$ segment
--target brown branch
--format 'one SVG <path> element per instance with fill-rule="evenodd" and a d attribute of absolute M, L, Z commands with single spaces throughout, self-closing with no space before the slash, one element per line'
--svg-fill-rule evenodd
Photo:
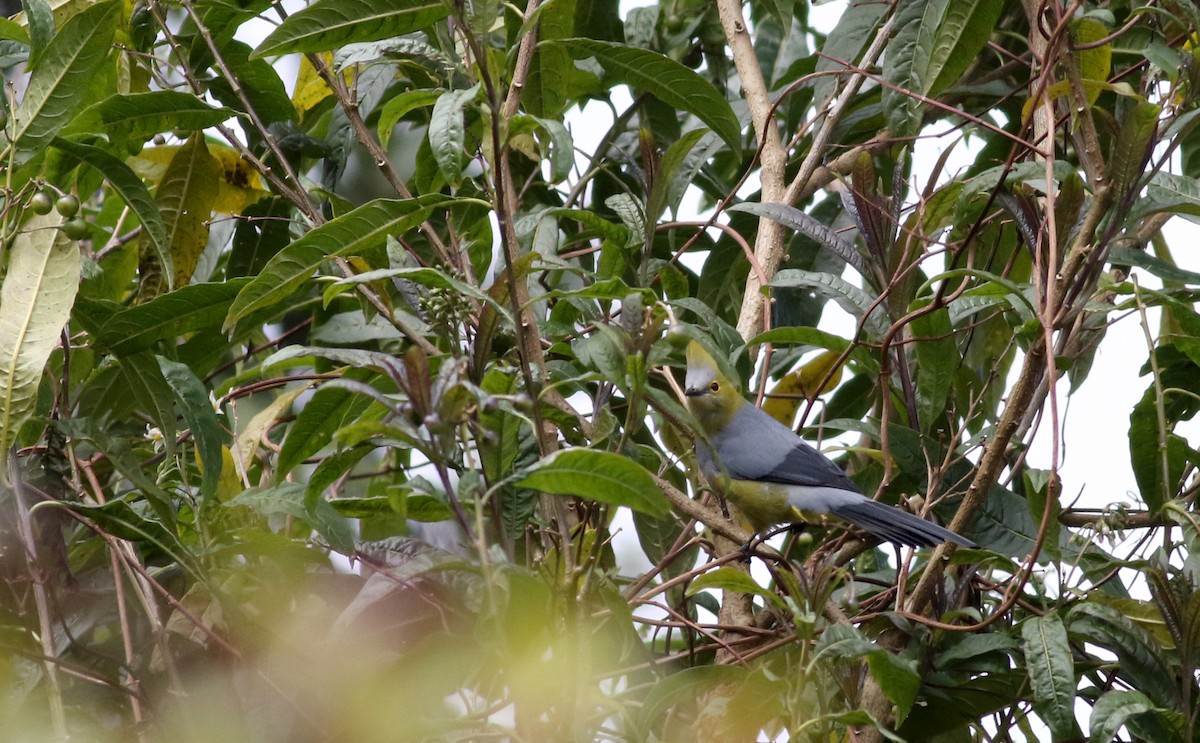
<path fill-rule="evenodd" d="M 757 55 L 743 17 L 740 0 L 718 0 L 717 5 L 722 27 L 731 52 L 761 151 L 760 162 L 761 197 L 763 202 L 784 202 L 786 197 L 785 171 L 787 155 L 772 116 L 773 108 Z M 754 253 L 761 271 L 769 281 L 781 263 L 785 244 L 785 231 L 782 225 L 770 219 L 760 218 Z M 762 281 L 757 270 L 748 276 L 737 328 L 740 335 L 747 341 L 764 328 L 765 313 Z"/>

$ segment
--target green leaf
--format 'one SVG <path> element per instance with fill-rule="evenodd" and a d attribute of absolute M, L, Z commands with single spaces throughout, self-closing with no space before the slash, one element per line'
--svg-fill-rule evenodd
<path fill-rule="evenodd" d="M 132 354 L 117 359 L 127 384 L 125 393 L 134 397 L 144 410 L 148 413 L 163 435 L 165 451 L 171 456 L 175 448 L 176 430 L 175 395 L 166 381 L 155 357 L 147 352 Z"/>
<path fill-rule="evenodd" d="M 234 232 L 233 242 L 226 268 L 226 277 L 252 276 L 260 272 L 270 258 L 281 250 L 290 240 L 289 230 L 292 207 L 285 199 L 276 197 L 263 199 L 243 209 Z"/>
<path fill-rule="evenodd" d="M 481 87 L 481 82 L 467 89 L 451 91 L 442 94 L 434 105 L 428 130 L 429 143 L 443 178 L 455 189 L 460 184 L 466 155 L 465 146 L 465 130 L 464 107 L 474 99 Z"/>
<path fill-rule="evenodd" d="M 1141 268 L 1162 279 L 1181 283 L 1187 285 L 1200 285 L 1200 273 L 1185 270 L 1143 251 L 1130 248 L 1116 248 L 1110 254 L 1109 263 L 1116 265 L 1122 264 Z"/>
<path fill-rule="evenodd" d="M 656 177 L 647 200 L 646 217 L 649 222 L 656 223 L 668 206 L 668 198 L 672 190 L 672 185 L 678 176 L 680 169 L 691 150 L 709 132 L 704 129 L 696 129 L 686 133 L 678 140 L 669 146 L 660 161 Z"/>
<path fill-rule="evenodd" d="M 1155 385 L 1151 384 L 1131 411 L 1128 437 L 1131 464 L 1138 486 L 1138 492 L 1150 511 L 1155 512 L 1162 508 L 1164 502 L 1174 496 L 1188 463 L 1189 448 L 1187 440 L 1174 433 L 1171 429 L 1171 420 L 1165 421 L 1167 428 L 1163 429 L 1159 422 Z"/>
<path fill-rule="evenodd" d="M 956 371 L 962 361 L 954 338 L 948 310 L 944 307 L 921 315 L 914 320 L 911 325 L 916 341 L 914 345 L 917 359 L 917 390 L 918 418 L 924 431 L 929 432 L 935 421 L 942 420 L 946 409 L 947 399 L 951 391 Z"/>
<path fill-rule="evenodd" d="M 442 95 L 438 90 L 430 89 L 417 89 L 407 91 L 391 98 L 380 109 L 377 127 L 377 132 L 381 145 L 387 149 L 394 128 L 401 118 L 413 110 L 426 107 L 435 103 Z"/>
<path fill-rule="evenodd" d="M 276 471 L 277 477 L 284 477 L 306 458 L 315 454 L 331 442 L 336 431 L 358 419 L 371 403 L 371 399 L 344 389 L 323 386 L 307 401 L 288 430 L 280 451 Z M 348 377 L 362 381 L 375 377 L 368 372 L 355 370 L 348 373 Z"/>
<path fill-rule="evenodd" d="M 440 0 L 317 0 L 304 9 L 291 15 L 260 44 L 253 54 L 255 58 L 270 55 L 327 51 L 336 49 L 350 43 L 372 41 L 403 35 L 424 29 L 451 13 L 450 5 Z"/>
<path fill-rule="evenodd" d="M 158 133 L 175 130 L 196 131 L 217 125 L 234 116 L 236 112 L 225 108 L 214 108 L 192 94 L 169 90 L 161 90 L 152 92 L 114 95 L 91 107 L 100 117 L 110 141 L 127 143 L 138 147 Z"/>
<path fill-rule="evenodd" d="M 993 485 L 971 528 L 969 538 L 995 552 L 1017 559 L 1027 557 L 1034 545 L 1038 529 L 1038 523 L 1033 521 L 1026 501 L 1001 485 Z"/>
<path fill-rule="evenodd" d="M 1060 617 L 1053 612 L 1040 617 L 1035 616 L 1028 619 L 1022 624 L 1022 640 L 1027 669 L 1032 687 L 1037 711 L 1048 724 L 1055 739 L 1064 740 L 1075 736 L 1077 730 L 1074 713 L 1076 682 L 1073 662 L 1066 629 Z"/>
<path fill-rule="evenodd" d="M 1130 216 L 1130 220 L 1139 220 L 1151 214 L 1164 211 L 1196 217 L 1200 215 L 1200 185 L 1195 178 L 1159 171 L 1153 175 L 1146 189 L 1146 197 L 1137 201 Z M 1118 248 L 1112 253 L 1125 253 L 1140 252 L 1130 248 Z"/>
<path fill-rule="evenodd" d="M 758 335 L 745 344 L 746 348 L 766 343 L 789 346 L 809 346 L 826 349 L 840 354 L 852 346 L 851 342 L 843 338 L 815 328 L 796 326 L 774 328 Z M 873 371 L 878 370 L 878 362 L 862 345 L 854 344 L 849 359 Z"/>
<path fill-rule="evenodd" d="M 295 292 L 329 257 L 361 253 L 384 244 L 388 235 L 399 235 L 415 227 L 428 218 L 436 209 L 457 202 L 454 198 L 441 195 L 429 195 L 403 200 L 375 200 L 314 229 L 273 256 L 257 277 L 240 292 L 230 309 L 222 329 L 229 331 L 238 321 L 256 311 L 276 304 Z"/>
<path fill-rule="evenodd" d="M 816 645 L 814 661 L 827 655 L 839 660 L 850 660 L 865 659 L 872 675 L 878 682 L 885 696 L 897 706 L 897 717 L 901 722 L 911 709 L 916 694 L 920 687 L 920 678 L 913 660 L 896 656 L 867 639 L 859 630 L 851 626 L 834 624 L 826 627 Z"/>
<path fill-rule="evenodd" d="M 128 498 L 112 499 L 106 503 L 95 505 L 79 502 L 70 503 L 71 511 L 77 511 L 96 524 L 106 533 L 139 545 L 145 550 L 148 544 L 167 555 L 198 579 L 202 574 L 200 567 L 188 552 L 186 547 L 172 531 L 160 520 L 153 518 L 142 509 L 135 508 Z"/>
<path fill-rule="evenodd" d="M 347 287 L 389 279 L 404 279 L 423 286 L 454 292 L 466 297 L 472 297 L 489 305 L 507 319 L 508 311 L 485 292 L 463 281 L 458 280 L 435 268 L 419 267 L 406 267 L 369 270 L 334 282 L 323 292 L 324 302 L 327 306 L 334 296 Z"/>
<path fill-rule="evenodd" d="M 105 177 L 142 223 L 143 233 L 160 262 L 169 269 L 172 264 L 166 228 L 157 204 L 142 181 L 129 166 L 102 148 L 57 137 L 52 142 L 53 146 L 89 165 Z"/>
<path fill-rule="evenodd" d="M 356 464 L 372 451 L 372 447 L 364 446 L 348 449 L 322 459 L 307 480 L 305 495 L 305 508 L 315 508 L 315 503 L 320 500 L 325 489 L 352 470 Z M 342 515 L 350 515 L 338 505 L 344 499 L 338 498 L 339 503 L 333 504 Z M 388 499 L 383 498 L 387 511 L 392 511 Z"/>
<path fill-rule="evenodd" d="M 156 190 L 156 199 L 165 225 L 171 260 L 170 264 L 163 264 L 164 275 L 170 277 L 169 287 L 183 286 L 189 281 L 208 242 L 208 222 L 218 195 L 222 172 L 220 165 L 209 151 L 201 133 L 197 132 L 173 156 Z"/>
<path fill-rule="evenodd" d="M 183 416 L 187 423 L 197 447 L 202 472 L 201 493 L 204 497 L 212 497 L 216 492 L 223 463 L 222 449 L 227 443 L 229 438 L 221 426 L 209 397 L 208 391 L 188 366 L 158 355 L 159 368 L 180 402 Z"/>
<path fill-rule="evenodd" d="M 1074 54 L 1079 71 L 1082 80 L 1106 83 L 1110 77 L 1113 43 L 1095 44 L 1109 35 L 1110 31 L 1105 25 L 1095 18 L 1086 16 L 1072 21 L 1070 29 L 1073 43 L 1076 47 Z M 1089 103 L 1095 104 L 1095 96 L 1088 94 Z"/>
<path fill-rule="evenodd" d="M 45 145 L 65 126 L 87 97 L 92 79 L 106 62 L 112 43 L 119 4 L 110 0 L 89 7 L 69 19 L 48 44 L 31 76 L 23 98 L 13 115 L 15 119 L 13 141 L 23 161 Z"/>
<path fill-rule="evenodd" d="M 1110 180 L 1118 201 L 1132 197 L 1139 186 L 1143 172 L 1150 156 L 1158 126 L 1158 120 L 1162 110 L 1160 106 L 1150 103 L 1143 103 L 1128 108 L 1121 120 L 1108 164 Z"/>
<path fill-rule="evenodd" d="M 911 710 L 921 685 L 921 677 L 917 670 L 916 660 L 895 655 L 881 648 L 876 652 L 871 653 L 866 656 L 868 668 L 886 697 L 895 705 L 897 722 L 902 723 Z"/>
<path fill-rule="evenodd" d="M 871 296 L 867 292 L 837 276 L 829 273 L 796 269 L 788 269 L 777 272 L 775 279 L 768 285 L 774 287 L 797 287 L 807 289 L 833 300 L 854 318 L 861 321 L 866 316 L 866 327 L 878 337 L 885 331 L 884 314 Z"/>
<path fill-rule="evenodd" d="M 1102 695 L 1094 704 L 1091 715 L 1089 741 L 1093 743 L 1109 743 L 1117 739 L 1117 732 L 1133 716 L 1161 710 L 1146 695 L 1138 691 L 1111 690 Z"/>
<path fill-rule="evenodd" d="M 545 41 L 539 47 L 554 46 L 563 48 L 576 60 L 594 57 L 612 80 L 652 94 L 668 105 L 694 115 L 720 137 L 735 154 L 741 152 L 741 126 L 724 95 L 702 76 L 685 66 L 656 52 L 615 43 L 581 38 Z"/>
<path fill-rule="evenodd" d="M 307 522 L 316 532 L 322 536 L 332 549 L 342 554 L 351 554 L 354 550 L 354 536 L 347 521 L 326 500 L 318 499 L 309 509 L 305 503 L 305 485 L 298 483 L 285 483 L 274 487 L 249 489 L 227 502 L 227 506 L 247 506 L 264 516 L 277 515 L 287 515 Z"/>
<path fill-rule="evenodd" d="M 709 698 L 710 693 L 720 689 L 728 689 L 744 682 L 750 672 L 742 666 L 730 665 L 701 665 L 682 669 L 666 675 L 660 680 L 650 686 L 639 707 L 631 708 L 639 719 L 638 731 L 654 731 L 660 719 L 668 715 L 682 703 L 691 703 L 698 699 Z M 650 735 L 638 740 L 654 740 Z"/>
<path fill-rule="evenodd" d="M 821 55 L 816 64 L 815 71 L 818 75 L 813 79 L 814 102 L 819 106 L 824 106 L 828 97 L 838 83 L 838 77 L 828 74 L 832 72 L 847 72 L 845 65 L 857 63 L 875 36 L 882 21 L 891 7 L 871 0 L 852 0 L 821 48 Z"/>
<path fill-rule="evenodd" d="M 725 566 L 706 573 L 700 576 L 689 584 L 686 595 L 692 596 L 706 589 L 718 589 L 725 590 L 762 597 L 781 610 L 787 610 L 787 604 L 778 594 L 759 585 L 746 571 L 730 566 Z"/>
<path fill-rule="evenodd" d="M 954 84 L 974 61 L 989 39 L 1003 10 L 1003 3 L 986 0 L 902 0 L 896 11 L 897 32 L 884 58 L 884 78 L 896 88 L 884 88 L 883 105 L 893 132 L 903 137 L 915 134 L 920 127 L 924 105 L 917 96 L 934 98 Z"/>
<path fill-rule="evenodd" d="M 51 9 L 45 0 L 23 0 L 21 4 L 24 8 L 29 31 L 27 42 L 31 47 L 29 61 L 30 72 L 36 69 L 43 53 L 54 36 L 55 30 L 55 20 Z"/>
<path fill-rule="evenodd" d="M 209 80 L 208 87 L 212 96 L 229 108 L 237 111 L 248 118 L 247 100 L 261 122 L 268 124 L 295 120 L 297 112 L 275 67 L 263 59 L 251 58 L 252 48 L 237 40 L 224 43 L 221 48 L 223 61 L 238 82 L 242 95 L 235 91 L 229 80 L 223 74 Z"/>
<path fill-rule="evenodd" d="M 78 243 L 67 238 L 57 228 L 62 218 L 53 212 L 44 216 L 36 215 L 25 224 L 14 240 L 8 258 L 7 272 L 0 288 L 0 456 L 5 458 L 0 464 L 0 472 L 6 472 L 8 451 L 21 427 L 33 413 L 45 365 L 52 351 L 59 345 L 61 333 L 70 315 L 79 283 L 80 259 Z"/>
<path fill-rule="evenodd" d="M 542 44 L 535 48 L 522 97 L 524 109 L 537 116 L 561 119 L 565 111 L 577 100 L 588 92 L 597 90 L 599 82 L 596 76 L 576 66 L 569 52 L 560 45 Z M 521 33 L 536 33 L 539 41 L 551 41 L 578 36 L 596 37 L 576 29 L 577 15 L 585 5 L 594 7 L 603 3 L 552 2 L 540 4 L 535 17 L 526 18 Z"/>
<path fill-rule="evenodd" d="M 19 24 L 8 18 L 0 17 L 0 40 L 7 40 L 26 45 L 31 45 L 31 41 L 30 34 Z M 33 26 L 33 16 L 29 15 L 30 26 Z"/>
<path fill-rule="evenodd" d="M 669 511 L 666 500 L 649 473 L 635 461 L 614 453 L 592 450 L 579 447 L 559 451 L 539 461 L 524 471 L 514 485 L 552 494 L 581 497 L 618 506 L 625 506 L 655 516 L 664 516 Z"/>
<path fill-rule="evenodd" d="M 230 281 L 189 285 L 159 296 L 148 302 L 124 309 L 114 314 L 102 324 L 96 335 L 98 345 L 120 356 L 135 354 L 150 348 L 160 340 L 173 339 L 202 329 L 219 327 L 237 293 L 248 283 L 250 279 L 236 279 Z"/>
<path fill-rule="evenodd" d="M 774 203 L 743 202 L 730 207 L 727 211 L 744 212 L 775 221 L 810 239 L 831 251 L 852 267 L 862 276 L 868 276 L 868 269 L 864 260 L 855 247 L 836 232 L 805 212 L 786 204 Z"/>
<path fill-rule="evenodd" d="M 1119 661 L 1112 670 L 1131 687 L 1144 693 L 1159 706 L 1169 709 L 1177 708 L 1179 701 L 1179 689 L 1175 681 L 1176 677 L 1161 647 L 1150 634 L 1114 609 L 1094 601 L 1085 601 L 1075 605 L 1068 614 L 1067 627 L 1073 642 L 1085 641 L 1093 643 L 1114 653 Z"/>
<path fill-rule="evenodd" d="M 1046 522 L 1046 536 L 1044 547 L 1050 559 L 1057 562 L 1061 560 L 1060 544 L 1062 527 L 1059 518 L 1062 509 L 1057 491 L 1049 487 L 1051 473 L 1046 470 L 1029 467 L 1024 470 L 1023 476 L 1024 492 L 1029 508 L 1031 520 L 1040 525 L 1046 515 L 1047 507 L 1050 512 Z"/>

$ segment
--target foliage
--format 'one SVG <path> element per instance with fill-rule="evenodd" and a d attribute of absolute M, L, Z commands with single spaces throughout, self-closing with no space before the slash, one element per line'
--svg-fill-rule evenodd
<path fill-rule="evenodd" d="M 1200 453 L 1179 427 L 1200 411 L 1200 276 L 1177 267 L 1160 229 L 1171 216 L 1200 216 L 1194 5 L 855 0 L 828 34 L 813 27 L 807 2 L 668 0 L 622 13 L 617 1 L 314 0 L 290 15 L 269 2 L 28 2 L 0 27 L 5 69 L 0 326 L 0 573 L 0 708 L 12 740 L 306 740 L 589 739 L 1004 740 L 1049 729 L 1055 739 L 1196 741 L 1200 651 L 1200 527 L 1194 506 Z M 779 418 L 852 444 L 835 456 L 866 493 L 944 520 L 981 547 L 901 554 L 830 523 L 773 547 L 742 549 L 750 536 L 694 473 L 677 374 L 689 336 L 719 350 Z M 1059 426 L 1063 375 L 1074 389 L 1089 376 L 1108 323 L 1129 314 L 1147 330 L 1146 395 L 1128 414 L 1129 451 L 1141 501 L 1101 513 L 1067 508 L 1057 468 L 1031 469 L 1023 455 L 1038 425 Z M 970 165 L 916 162 L 916 136 L 948 129 L 961 135 Z M 851 334 L 815 329 L 832 302 L 856 321 Z M 607 129 L 594 147 L 578 147 L 582 118 Z"/>

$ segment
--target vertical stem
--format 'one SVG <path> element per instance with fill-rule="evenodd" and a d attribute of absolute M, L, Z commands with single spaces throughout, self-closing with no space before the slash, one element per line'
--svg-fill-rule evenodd
<path fill-rule="evenodd" d="M 39 637 L 44 658 L 43 662 L 49 691 L 48 698 L 52 722 L 57 740 L 67 740 L 67 732 L 63 699 L 55 661 L 56 653 L 53 640 L 53 630 L 50 616 L 49 601 L 44 574 L 38 559 L 36 539 L 15 451 L 7 451 L 8 465 L 8 480 L 14 494 L 18 518 L 17 529 L 24 548 L 27 566 L 32 580 L 33 593 L 39 622 Z"/>
<path fill-rule="evenodd" d="M 719 15 L 749 110 L 757 138 L 761 146 L 761 198 L 763 202 L 784 202 L 788 185 L 785 180 L 786 155 L 777 126 L 773 123 L 772 106 L 765 79 L 743 16 L 740 0 L 717 0 Z M 785 242 L 784 226 L 773 220 L 762 218 L 759 222 L 754 254 L 767 280 L 772 278 L 782 259 Z M 749 339 L 758 334 L 766 321 L 762 280 L 753 270 L 748 276 L 737 328 L 742 338 Z"/>

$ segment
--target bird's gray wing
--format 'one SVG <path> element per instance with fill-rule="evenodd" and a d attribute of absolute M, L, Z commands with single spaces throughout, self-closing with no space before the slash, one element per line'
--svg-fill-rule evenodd
<path fill-rule="evenodd" d="M 748 404 L 739 408 L 728 425 L 712 439 L 712 446 L 716 453 L 717 466 L 723 468 L 733 479 L 761 481 L 789 485 L 828 487 L 859 492 L 857 488 L 840 468 L 786 427 L 758 408 Z"/>

